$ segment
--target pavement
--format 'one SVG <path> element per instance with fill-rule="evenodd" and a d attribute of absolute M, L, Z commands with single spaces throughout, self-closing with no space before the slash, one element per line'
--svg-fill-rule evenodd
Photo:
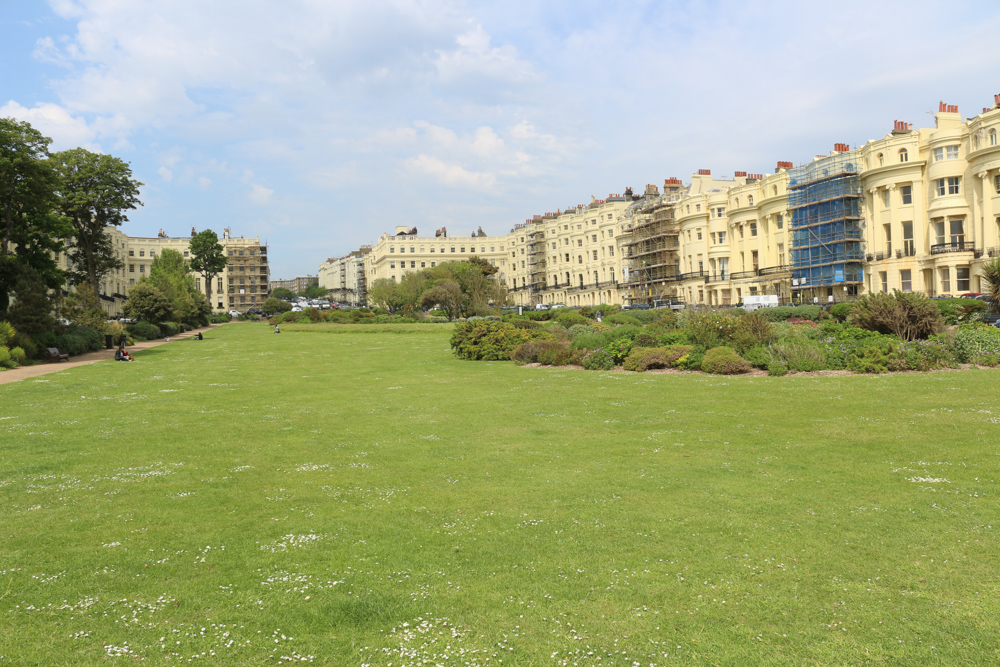
<path fill-rule="evenodd" d="M 112 349 L 104 349 L 72 357 L 68 361 L 56 362 L 43 362 L 33 365 L 20 367 L 0 372 L 0 385 L 103 361 L 114 360 L 117 345 Z M 152 347 L 169 344 L 165 338 L 149 341 L 140 342 L 126 347 L 137 361 L 141 361 L 141 352 Z M 228 323 L 214 324 L 170 337 L 170 342 L 189 338 L 200 332 L 204 333 Z"/>

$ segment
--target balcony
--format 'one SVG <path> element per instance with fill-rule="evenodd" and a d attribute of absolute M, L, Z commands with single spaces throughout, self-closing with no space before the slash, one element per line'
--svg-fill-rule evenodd
<path fill-rule="evenodd" d="M 932 255 L 956 252 L 974 252 L 975 248 L 974 243 L 962 241 L 953 241 L 949 243 L 944 243 L 936 244 L 931 246 L 931 253 Z"/>
<path fill-rule="evenodd" d="M 682 281 L 691 279 L 702 278 L 707 278 L 709 275 L 707 271 L 701 270 L 700 271 L 696 271 L 684 273 L 680 274 L 677 278 Z"/>

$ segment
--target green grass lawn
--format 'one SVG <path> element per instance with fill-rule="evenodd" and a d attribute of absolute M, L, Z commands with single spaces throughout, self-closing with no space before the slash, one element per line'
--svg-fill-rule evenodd
<path fill-rule="evenodd" d="M 320 664 L 623 665 L 723 664 L 728 665 L 980 665 L 1000 663 L 1000 501 L 1000 371 L 872 376 L 762 378 L 606 373 L 455 360 L 448 348 L 449 326 L 422 328 L 285 327 L 279 337 L 266 325 L 240 323 L 140 353 L 135 364 L 105 362 L 0 387 L 0 664 L 189 663 L 259 665 L 302 659 Z"/>

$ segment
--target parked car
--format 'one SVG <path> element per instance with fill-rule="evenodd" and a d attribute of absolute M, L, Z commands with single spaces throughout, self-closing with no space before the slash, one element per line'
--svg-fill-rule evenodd
<path fill-rule="evenodd" d="M 237 318 L 241 316 L 243 314 L 239 312 L 241 311 L 236 310 L 232 310 L 228 312 L 229 316 L 233 318 Z"/>
<path fill-rule="evenodd" d="M 748 295 L 740 300 L 737 306 L 742 308 L 749 312 L 766 307 L 777 307 L 779 303 L 778 295 Z"/>
<path fill-rule="evenodd" d="M 550 306 L 547 304 L 541 303 L 539 303 L 534 306 L 534 310 L 538 311 L 542 311 L 549 310 Z"/>

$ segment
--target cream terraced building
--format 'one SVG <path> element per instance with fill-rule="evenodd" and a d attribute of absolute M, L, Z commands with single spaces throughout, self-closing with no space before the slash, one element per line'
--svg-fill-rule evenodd
<path fill-rule="evenodd" d="M 898 120 L 889 134 L 852 151 L 845 143 L 799 167 L 780 161 L 771 175 L 736 172 L 732 179 L 713 178 L 710 170 L 698 170 L 686 187 L 678 178 L 665 179 L 663 191 L 648 185 L 643 195 L 624 194 L 536 217 L 517 225 L 504 237 L 416 237 L 401 227 L 395 236 L 384 234 L 363 261 L 368 284 L 379 278 L 395 279 L 443 261 L 482 257 L 496 266 L 514 305 L 565 304 L 570 306 L 646 302 L 667 298 L 714 306 L 736 305 L 747 296 L 771 293 L 784 302 L 827 303 L 853 299 L 864 292 L 919 291 L 931 296 L 985 291 L 980 266 L 1000 251 L 1000 94 L 992 107 L 964 120 L 955 106 L 941 103 L 933 128 L 915 130 Z"/>
<path fill-rule="evenodd" d="M 338 302 L 356 306 L 366 304 L 367 288 L 366 272 L 364 266 L 364 257 L 372 251 L 371 246 L 362 246 L 360 250 L 354 251 L 342 257 L 329 259 L 320 265 L 318 273 L 318 286 L 328 290 L 331 298 Z"/>
<path fill-rule="evenodd" d="M 259 307 L 267 296 L 269 271 L 267 245 L 260 242 L 258 238 L 231 237 L 227 227 L 219 241 L 228 260 L 226 268 L 215 279 L 216 283 L 212 287 L 212 312 L 244 311 L 252 307 Z M 154 259 L 165 249 L 176 250 L 186 259 L 190 259 L 190 237 L 131 237 L 113 227 L 108 227 L 107 231 L 116 254 L 124 267 L 105 276 L 99 287 L 100 304 L 110 318 L 123 317 L 122 307 L 128 296 L 129 287 L 148 275 Z M 197 290 L 207 295 L 204 277 L 198 273 L 193 273 Z M 56 256 L 61 269 L 68 269 L 68 259 L 65 252 Z"/>

